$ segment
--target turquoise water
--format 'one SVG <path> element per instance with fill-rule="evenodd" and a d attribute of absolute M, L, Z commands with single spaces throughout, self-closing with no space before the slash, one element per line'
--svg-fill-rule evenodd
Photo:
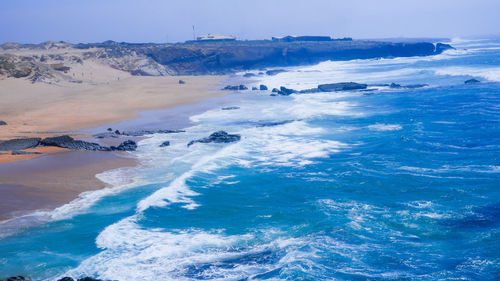
<path fill-rule="evenodd" d="M 253 83 L 304 89 L 325 82 L 357 81 L 370 84 L 395 83 L 405 84 L 428 83 L 430 87 L 408 90 L 374 86 L 372 92 L 323 93 L 272 97 L 265 93 L 247 92 L 226 101 L 226 105 L 239 106 L 237 110 L 214 109 L 191 117 L 193 124 L 184 134 L 152 135 L 140 142 L 138 151 L 132 155 L 141 161 L 141 167 L 107 172 L 98 176 L 115 187 L 104 191 L 87 193 L 79 200 L 52 212 L 40 212 L 35 215 L 48 222 L 4 237 L 0 240 L 0 276 L 29 274 L 36 280 L 53 280 L 62 276 L 90 276 L 116 280 L 500 280 L 500 44 L 497 40 L 453 41 L 458 49 L 433 57 L 322 63 L 318 65 L 296 68 L 272 77 L 263 77 Z M 242 141 L 230 144 L 195 144 L 187 149 L 187 142 L 221 129 L 242 135 Z M 480 84 L 464 85 L 463 81 L 473 77 L 482 80 Z M 167 139 L 173 144 L 165 149 L 157 146 Z"/>

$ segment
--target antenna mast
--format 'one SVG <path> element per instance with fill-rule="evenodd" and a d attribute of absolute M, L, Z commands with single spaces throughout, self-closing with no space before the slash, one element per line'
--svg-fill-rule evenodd
<path fill-rule="evenodd" d="M 192 25 L 193 33 L 193 40 L 196 40 L 195 31 L 195 27 L 196 26 Z"/>

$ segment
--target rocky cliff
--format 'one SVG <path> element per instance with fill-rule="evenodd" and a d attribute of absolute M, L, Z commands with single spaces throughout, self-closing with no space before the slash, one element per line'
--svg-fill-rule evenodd
<path fill-rule="evenodd" d="M 66 73 L 71 70 L 71 64 L 82 64 L 88 60 L 105 65 L 117 70 L 128 72 L 133 75 L 149 75 L 153 76 L 172 75 L 222 74 L 236 71 L 272 67 L 291 66 L 316 63 L 327 60 L 341 60 L 421 56 L 438 55 L 452 46 L 440 43 L 436 44 L 423 42 L 419 43 L 401 43 L 355 40 L 351 41 L 285 42 L 280 42 L 265 40 L 255 40 L 253 41 L 211 42 L 202 43 L 194 42 L 178 44 L 137 44 L 108 41 L 102 43 L 82 44 L 74 45 L 62 42 L 51 42 L 35 45 L 25 45 L 10 43 L 0 45 L 0 75 L 15 77 L 27 77 L 34 82 L 55 77 L 61 77 L 62 72 Z"/>

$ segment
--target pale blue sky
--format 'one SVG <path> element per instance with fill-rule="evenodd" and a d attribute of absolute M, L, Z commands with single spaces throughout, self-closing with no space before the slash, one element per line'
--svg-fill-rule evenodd
<path fill-rule="evenodd" d="M 372 38 L 401 37 L 461 37 L 491 34 L 500 34 L 500 0 L 346 0 L 342 1 L 332 0 L 192 0 L 173 1 L 167 0 L 144 0 L 140 1 L 124 0 L 0 0 L 0 43 L 12 41 L 24 43 L 36 43 L 51 40 L 76 42 L 101 42 L 107 40 L 134 42 L 176 42 L 191 39 L 193 35 L 191 26 L 195 24 L 197 34 L 221 34 L 234 35 L 242 39 L 255 39 L 281 35 L 294 34 L 330 35 L 337 37 Z"/>

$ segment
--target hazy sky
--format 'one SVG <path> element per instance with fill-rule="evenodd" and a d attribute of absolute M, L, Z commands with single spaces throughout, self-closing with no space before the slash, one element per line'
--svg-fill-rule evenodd
<path fill-rule="evenodd" d="M 307 0 L 300 1 L 290 0 L 136 0 L 0 0 L 0 43 L 12 41 L 24 43 L 36 43 L 51 40 L 76 42 L 101 42 L 107 40 L 134 42 L 177 42 L 193 38 L 192 25 L 195 25 L 197 35 L 208 33 L 234 35 L 242 39 L 269 38 L 273 36 L 292 34 L 330 35 L 336 37 L 375 38 L 398 37 L 458 37 L 500 34 L 500 0 Z"/>

